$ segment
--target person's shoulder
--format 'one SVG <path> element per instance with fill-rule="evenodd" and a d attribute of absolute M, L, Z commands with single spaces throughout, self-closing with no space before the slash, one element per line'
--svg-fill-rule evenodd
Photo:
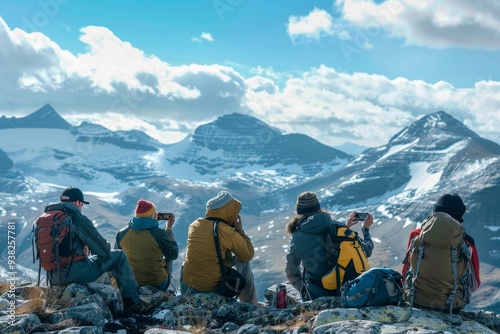
<path fill-rule="evenodd" d="M 130 225 L 127 225 L 123 227 L 117 231 L 117 234 L 122 234 L 126 232 L 131 228 Z"/>
<path fill-rule="evenodd" d="M 144 232 L 148 232 L 152 234 L 154 236 L 167 236 L 168 234 L 166 230 L 162 228 L 158 227 L 154 228 L 153 228 L 146 230 L 144 230 Z"/>
<path fill-rule="evenodd" d="M 223 222 L 220 222 L 219 225 L 219 230 L 230 232 L 231 231 L 235 231 L 236 233 L 235 227 Z"/>

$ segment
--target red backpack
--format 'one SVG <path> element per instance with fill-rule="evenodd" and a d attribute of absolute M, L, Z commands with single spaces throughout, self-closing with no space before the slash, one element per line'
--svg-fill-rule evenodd
<path fill-rule="evenodd" d="M 47 271 L 57 269 L 60 276 L 60 269 L 70 265 L 72 261 L 78 261 L 86 257 L 82 255 L 75 256 L 72 241 L 74 234 L 72 220 L 71 216 L 66 212 L 62 210 L 47 210 L 47 208 L 34 223 L 32 232 L 34 235 L 34 242 L 37 252 L 35 259 L 34 247 L 33 243 L 33 260 L 39 259 L 41 268 Z M 37 278 L 39 283 L 40 277 Z"/>

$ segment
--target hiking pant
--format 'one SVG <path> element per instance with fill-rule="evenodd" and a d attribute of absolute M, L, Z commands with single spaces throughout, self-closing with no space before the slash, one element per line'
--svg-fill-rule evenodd
<path fill-rule="evenodd" d="M 51 271 L 47 273 L 51 284 L 56 285 L 63 285 L 72 283 L 85 284 L 94 281 L 107 271 L 112 271 L 117 282 L 123 299 L 130 298 L 134 302 L 140 301 L 138 290 L 138 286 L 128 261 L 125 254 L 122 250 L 111 250 L 107 258 L 99 259 L 95 255 L 81 261 L 73 262 L 69 265 L 61 269 L 62 284 L 59 284 L 58 279 L 57 269 Z"/>
<path fill-rule="evenodd" d="M 244 290 L 240 293 L 239 298 L 241 302 L 245 302 L 250 303 L 256 305 L 258 302 L 256 293 L 253 273 L 250 266 L 250 262 L 240 261 L 234 256 L 235 267 L 238 272 L 246 279 L 246 285 Z M 214 292 L 212 291 L 200 291 L 193 288 L 184 283 L 182 273 L 182 269 L 181 271 L 180 286 L 182 295 L 189 295 L 199 293 Z M 220 270 L 218 266 L 216 270 Z"/>

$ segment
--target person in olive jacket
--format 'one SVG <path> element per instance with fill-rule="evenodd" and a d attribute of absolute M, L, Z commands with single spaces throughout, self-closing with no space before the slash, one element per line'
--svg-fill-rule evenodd
<path fill-rule="evenodd" d="M 254 249 L 250 239 L 243 230 L 240 214 L 241 202 L 233 198 L 228 191 L 220 191 L 217 196 L 208 200 L 206 207 L 206 213 L 204 218 L 198 218 L 189 226 L 186 250 L 186 255 L 181 274 L 181 294 L 188 294 L 215 291 L 217 285 L 221 279 L 221 274 L 213 234 L 214 221 L 206 218 L 214 218 L 219 219 L 218 232 L 222 257 L 225 266 L 229 268 L 235 266 L 237 271 L 241 273 L 246 279 L 246 287 L 239 296 L 240 301 L 254 304 L 258 304 L 255 288 L 254 280 L 249 261 L 254 257 Z"/>
<path fill-rule="evenodd" d="M 159 227 L 159 223 L 157 219 L 157 213 L 155 205 L 151 202 L 142 199 L 137 202 L 135 212 L 135 216 L 129 221 L 128 225 L 120 230 L 116 235 L 115 248 L 121 249 L 125 252 L 139 286 L 152 286 L 160 290 L 165 290 L 170 286 L 172 271 L 172 263 L 178 256 L 178 246 L 173 233 L 172 229 L 175 219 L 174 214 L 170 214 L 166 230 Z"/>
<path fill-rule="evenodd" d="M 64 285 L 72 283 L 85 284 L 94 281 L 106 272 L 111 271 L 116 279 L 126 311 L 142 313 L 148 312 L 153 307 L 141 299 L 138 290 L 138 285 L 135 279 L 125 253 L 121 250 L 112 250 L 109 243 L 97 230 L 91 220 L 81 213 L 82 208 L 84 204 L 89 204 L 84 198 L 82 191 L 77 188 L 69 187 L 62 192 L 59 203 L 47 205 L 45 212 L 52 210 L 63 210 L 71 216 L 73 226 L 72 243 L 75 261 L 71 261 L 68 265 L 62 268 L 59 276 L 56 269 L 47 272 L 48 280 L 54 285 Z M 93 254 L 89 257 L 89 252 Z"/>

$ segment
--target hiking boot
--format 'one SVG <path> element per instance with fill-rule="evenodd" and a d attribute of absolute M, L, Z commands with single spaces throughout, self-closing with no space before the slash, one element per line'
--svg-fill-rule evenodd
<path fill-rule="evenodd" d="M 153 310 L 154 305 L 152 305 L 148 303 L 141 299 L 141 300 L 135 303 L 128 304 L 124 305 L 124 306 L 125 313 L 130 313 L 147 314 L 152 312 Z"/>

